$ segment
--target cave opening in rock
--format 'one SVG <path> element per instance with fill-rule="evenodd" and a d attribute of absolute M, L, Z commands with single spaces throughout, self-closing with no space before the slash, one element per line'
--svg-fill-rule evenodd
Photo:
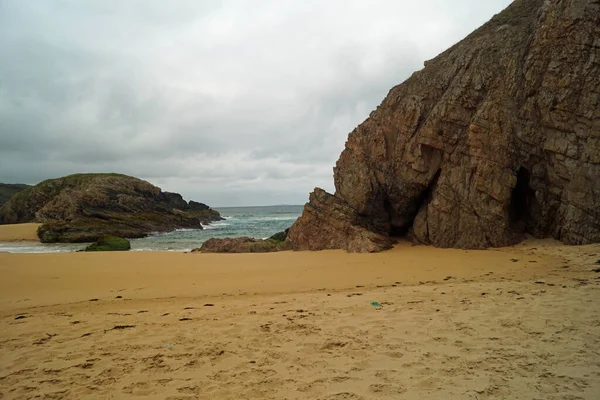
<path fill-rule="evenodd" d="M 509 221 L 512 229 L 519 232 L 524 232 L 526 231 L 531 214 L 532 206 L 535 200 L 535 191 L 530 186 L 530 173 L 526 168 L 522 167 L 517 171 L 517 181 L 516 185 L 513 189 L 509 206 Z"/>
<path fill-rule="evenodd" d="M 383 207 L 386 214 L 389 219 L 389 230 L 388 234 L 392 237 L 401 237 L 405 235 L 408 228 L 405 228 L 405 224 L 398 220 L 398 215 L 394 210 L 391 202 L 388 196 L 386 195 L 383 200 Z"/>
<path fill-rule="evenodd" d="M 413 226 L 414 220 L 420 210 L 430 202 L 433 190 L 436 185 L 442 170 L 440 168 L 429 183 L 417 197 L 413 200 L 408 208 L 408 211 L 402 219 L 397 219 L 391 218 L 389 236 L 397 238 L 405 237 Z M 391 216 L 392 205 L 390 204 L 389 199 L 385 199 L 384 203 L 384 207 L 390 216 Z"/>
<path fill-rule="evenodd" d="M 395 238 L 404 238 L 412 225 L 412 222 L 408 224 L 404 224 L 400 226 L 392 225 L 389 234 L 390 237 Z"/>

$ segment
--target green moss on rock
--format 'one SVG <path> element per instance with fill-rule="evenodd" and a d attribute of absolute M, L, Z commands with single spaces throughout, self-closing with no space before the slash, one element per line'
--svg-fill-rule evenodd
<path fill-rule="evenodd" d="M 96 242 L 86 247 L 85 252 L 93 251 L 126 251 L 131 249 L 130 243 L 128 240 L 115 236 L 105 235 Z"/>

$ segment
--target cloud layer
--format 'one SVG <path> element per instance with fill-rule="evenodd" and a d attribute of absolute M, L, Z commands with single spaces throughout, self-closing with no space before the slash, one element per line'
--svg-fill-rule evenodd
<path fill-rule="evenodd" d="M 166 189 L 215 206 L 274 204 L 302 204 L 314 186 L 333 190 L 332 169 L 349 132 L 375 108 L 391 88 L 422 67 L 422 63 L 459 40 L 508 5 L 511 0 L 344 1 L 168 1 L 156 0 L 109 2 L 102 0 L 1 0 L 0 11 L 0 182 L 33 182 L 77 172 L 119 172 L 140 177 Z"/>

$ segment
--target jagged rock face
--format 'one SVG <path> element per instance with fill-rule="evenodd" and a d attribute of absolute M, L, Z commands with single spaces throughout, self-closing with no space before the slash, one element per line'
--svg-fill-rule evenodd
<path fill-rule="evenodd" d="M 170 231 L 179 228 L 202 228 L 201 224 L 222 219 L 217 211 L 208 209 L 204 210 L 190 210 L 189 204 L 177 193 L 162 192 L 159 188 L 143 180 L 119 174 L 77 174 L 61 178 L 48 180 L 16 194 L 0 208 L 0 223 L 42 222 L 37 234 L 43 242 L 83 242 L 94 241 L 106 234 L 131 238 L 142 237 L 150 233 Z"/>
<path fill-rule="evenodd" d="M 188 205 L 188 209 L 191 211 L 200 211 L 209 210 L 210 208 L 209 206 L 203 203 L 197 202 L 190 200 Z"/>
<path fill-rule="evenodd" d="M 181 195 L 177 193 L 167 192 L 161 192 L 160 195 L 162 197 L 174 208 L 181 210 L 188 210 L 189 206 L 188 202 L 185 201 Z"/>
<path fill-rule="evenodd" d="M 354 229 L 369 231 L 379 236 L 380 250 L 389 247 L 383 238 L 407 233 L 416 242 L 444 247 L 481 248 L 514 244 L 527 232 L 537 237 L 553 237 L 569 244 L 581 244 L 600 241 L 600 2 L 587 0 L 518 0 L 465 39 L 431 61 L 402 84 L 393 88 L 378 108 L 351 133 L 334 170 L 335 196 L 324 203 L 325 194 L 315 190 L 301 217 L 290 230 L 290 239 L 296 249 L 341 248 L 357 251 Z"/>
<path fill-rule="evenodd" d="M 368 220 L 360 218 L 352 208 L 338 198 L 317 187 L 310 197 L 309 203 L 305 207 L 302 217 L 297 220 L 288 232 L 287 241 L 291 243 L 292 247 L 297 250 L 318 250 L 342 248 L 354 252 L 375 252 L 391 248 L 392 242 L 388 236 L 375 233 L 366 228 L 370 225 Z"/>

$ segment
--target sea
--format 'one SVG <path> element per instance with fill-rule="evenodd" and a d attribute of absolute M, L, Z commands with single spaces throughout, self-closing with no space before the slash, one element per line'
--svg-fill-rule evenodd
<path fill-rule="evenodd" d="M 212 223 L 204 226 L 204 229 L 180 229 L 173 232 L 152 234 L 144 238 L 130 240 L 133 251 L 160 251 L 185 252 L 200 247 L 202 243 L 210 238 L 217 238 L 247 236 L 262 239 L 267 238 L 290 227 L 301 214 L 303 209 L 303 205 L 280 205 L 276 206 L 230 207 L 215 208 L 225 220 Z M 0 243 L 0 252 L 19 253 L 39 253 L 72 252 L 85 248 L 87 244 L 80 243 L 76 244 L 45 244 L 33 242 L 15 242 L 11 243 Z"/>

